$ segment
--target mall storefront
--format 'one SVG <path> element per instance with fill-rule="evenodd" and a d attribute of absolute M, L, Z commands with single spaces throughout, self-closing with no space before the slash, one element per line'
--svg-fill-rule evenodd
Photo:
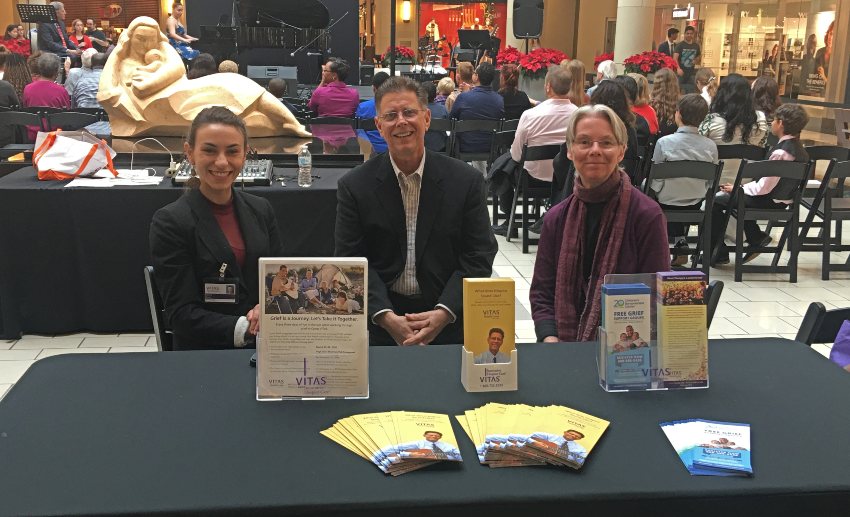
<path fill-rule="evenodd" d="M 738 73 L 753 81 L 759 75 L 772 75 L 780 85 L 780 95 L 808 103 L 847 104 L 848 60 L 850 56 L 850 47 L 846 30 L 850 0 L 813 0 L 801 1 L 779 0 L 745 0 L 735 3 L 713 1 L 689 4 L 665 3 L 661 0 L 656 3 L 653 39 L 656 45 L 665 40 L 668 27 L 675 27 L 683 31 L 686 25 L 695 26 L 702 49 L 702 66 L 711 68 L 720 79 L 731 73 Z"/>

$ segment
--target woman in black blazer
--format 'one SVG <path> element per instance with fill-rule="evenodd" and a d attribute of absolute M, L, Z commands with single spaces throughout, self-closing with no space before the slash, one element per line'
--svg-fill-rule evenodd
<path fill-rule="evenodd" d="M 150 244 L 155 276 L 165 308 L 165 323 L 174 332 L 174 350 L 253 347 L 259 324 L 259 294 L 258 261 L 260 257 L 282 255 L 280 236 L 272 207 L 267 200 L 233 189 L 233 184 L 246 160 L 248 145 L 246 128 L 242 120 L 224 107 L 210 107 L 200 112 L 193 122 L 184 150 L 196 173 L 186 194 L 154 214 L 150 231 Z"/>

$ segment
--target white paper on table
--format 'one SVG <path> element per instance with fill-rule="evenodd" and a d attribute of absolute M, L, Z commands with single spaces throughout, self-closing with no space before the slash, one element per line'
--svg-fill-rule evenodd
<path fill-rule="evenodd" d="M 116 179 L 109 170 L 103 169 L 95 173 L 94 177 L 90 178 L 76 178 L 67 184 L 66 187 L 94 187 L 99 188 L 117 186 L 126 186 L 157 185 L 161 183 L 165 176 L 150 176 L 147 169 L 136 170 L 122 169 L 117 169 L 119 175 Z"/>

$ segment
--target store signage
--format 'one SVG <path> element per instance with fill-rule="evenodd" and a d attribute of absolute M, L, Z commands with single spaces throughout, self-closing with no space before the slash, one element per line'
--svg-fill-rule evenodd
<path fill-rule="evenodd" d="M 693 19 L 693 7 L 685 7 L 681 8 L 673 8 L 672 19 Z"/>

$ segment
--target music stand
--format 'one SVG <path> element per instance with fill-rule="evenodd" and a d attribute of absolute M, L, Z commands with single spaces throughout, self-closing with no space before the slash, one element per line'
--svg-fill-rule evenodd
<path fill-rule="evenodd" d="M 56 16 L 56 9 L 50 4 L 45 5 L 35 4 L 17 4 L 17 8 L 22 22 L 31 23 L 46 23 L 50 22 L 54 23 L 58 23 L 58 19 Z"/>
<path fill-rule="evenodd" d="M 474 49 L 476 52 L 475 64 L 477 65 L 482 51 L 490 47 L 490 34 L 488 30 L 458 29 L 458 36 L 460 44 L 460 48 L 465 49 Z"/>

